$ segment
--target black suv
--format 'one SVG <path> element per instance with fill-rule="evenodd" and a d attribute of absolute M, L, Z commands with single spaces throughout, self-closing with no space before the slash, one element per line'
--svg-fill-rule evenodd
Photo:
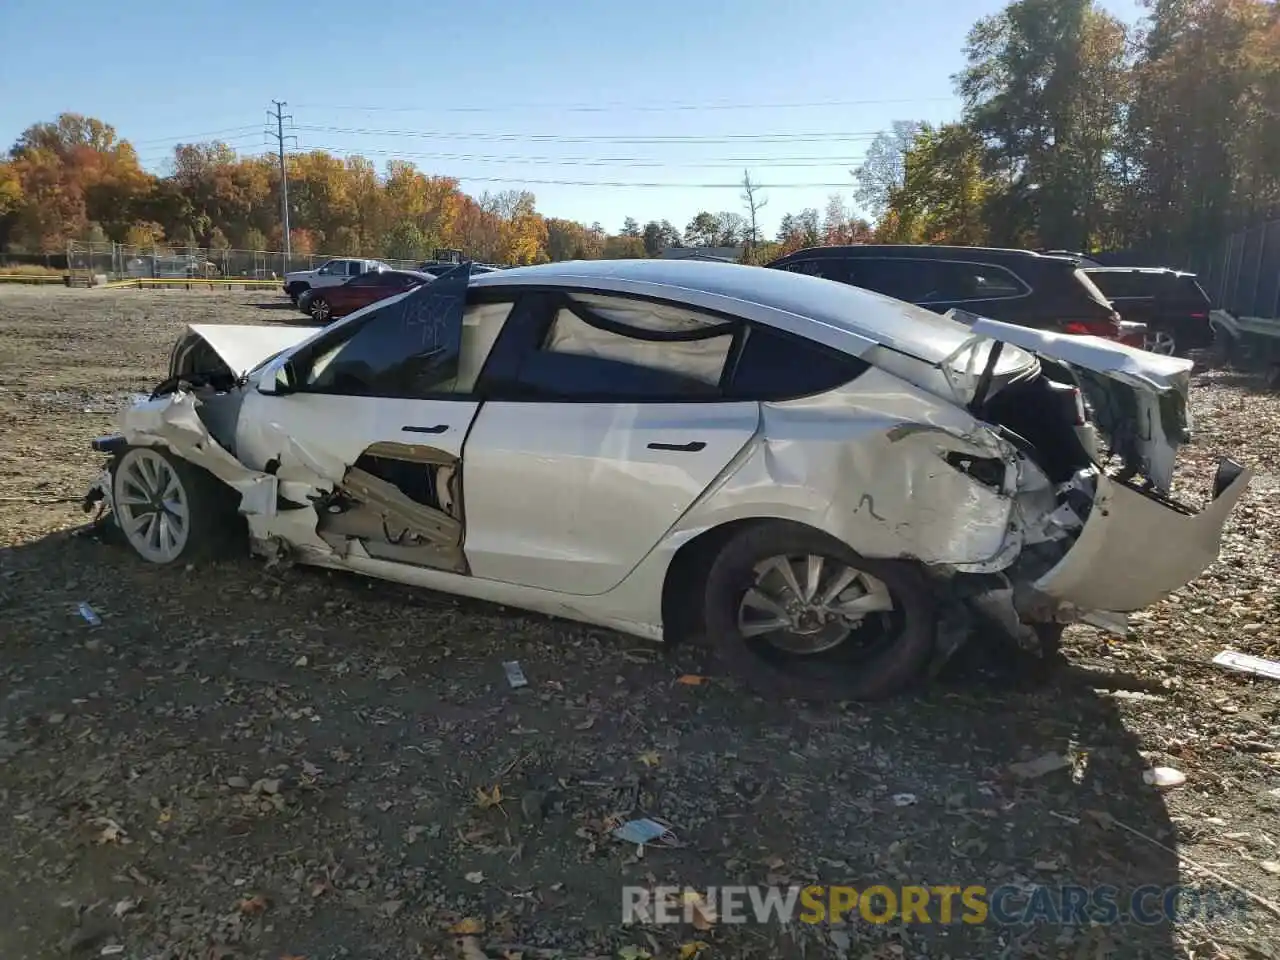
<path fill-rule="evenodd" d="M 809 274 L 857 286 L 942 313 L 954 308 L 1013 324 L 1073 334 L 1088 334 L 1142 346 L 1142 327 L 1121 324 L 1119 314 L 1071 258 L 1010 249 L 926 245 L 855 245 L 809 248 L 772 261 L 767 267 Z"/>
<path fill-rule="evenodd" d="M 1103 267 L 1083 267 L 1087 276 L 1115 306 L 1125 320 L 1140 322 L 1147 324 L 1146 349 L 1157 353 L 1184 356 L 1188 350 L 1208 347 L 1212 343 L 1213 333 L 1210 321 L 1211 302 L 1194 274 L 1163 268 Z"/>

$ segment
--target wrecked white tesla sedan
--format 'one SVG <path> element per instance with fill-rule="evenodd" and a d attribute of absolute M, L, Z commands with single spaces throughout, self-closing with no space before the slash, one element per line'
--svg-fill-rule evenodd
<path fill-rule="evenodd" d="M 1147 606 L 1200 574 L 1217 556 L 1223 523 L 1249 482 L 1250 471 L 1224 458 L 1207 506 L 1197 512 L 1169 499 L 1175 448 L 1190 435 L 1186 401 L 1191 363 L 1088 337 L 1062 336 L 967 316 L 963 322 L 839 283 L 782 271 L 723 264 L 648 260 L 562 263 L 472 276 L 465 264 L 418 290 L 375 304 L 319 331 L 247 326 L 194 326 L 174 350 L 169 379 L 121 416 L 121 434 L 93 442 L 112 459 L 85 502 L 103 501 L 135 552 L 153 563 L 185 562 L 246 535 L 254 552 L 509 604 L 653 638 L 704 635 L 731 669 L 761 688 L 808 698 L 867 698 L 897 691 L 969 634 L 1010 639 L 1022 650 L 1055 649 L 1061 623 L 1080 619 L 1122 630 L 1125 613 Z"/>

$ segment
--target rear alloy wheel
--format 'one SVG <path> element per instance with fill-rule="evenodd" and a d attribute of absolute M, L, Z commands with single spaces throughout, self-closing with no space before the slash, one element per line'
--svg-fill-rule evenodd
<path fill-rule="evenodd" d="M 1149 352 L 1169 356 L 1177 356 L 1177 345 L 1175 335 L 1170 331 L 1165 329 L 1153 328 L 1147 331 L 1144 340 L 1144 349 Z"/>
<path fill-rule="evenodd" d="M 231 544 L 243 527 L 243 519 L 237 514 L 235 493 L 210 474 L 164 450 L 152 447 L 132 447 L 114 462 L 112 470 L 112 497 L 116 523 L 135 552 L 150 563 L 167 564 L 213 555 Z"/>
<path fill-rule="evenodd" d="M 311 300 L 309 307 L 312 318 L 319 323 L 326 323 L 332 318 L 332 310 L 327 300 L 322 296 L 314 296 Z"/>
<path fill-rule="evenodd" d="M 932 592 L 917 569 L 907 562 L 864 559 L 827 535 L 795 524 L 770 521 L 747 529 L 728 542 L 714 563 L 707 582 L 705 617 L 709 635 L 719 657 L 742 679 L 761 692 L 812 700 L 853 700 L 878 698 L 895 694 L 920 675 L 935 642 Z"/>

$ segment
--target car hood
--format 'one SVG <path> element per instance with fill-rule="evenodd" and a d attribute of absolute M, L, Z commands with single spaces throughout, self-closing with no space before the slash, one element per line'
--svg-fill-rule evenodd
<path fill-rule="evenodd" d="M 207 352 L 211 350 L 233 376 L 240 377 L 275 355 L 306 340 L 318 331 L 312 327 L 201 324 L 189 325 L 186 332 L 175 346 L 171 359 L 171 376 L 200 372 L 204 373 L 223 372 L 204 369 L 196 370 L 193 365 L 208 366 Z"/>
<path fill-rule="evenodd" d="M 1191 360 L 1157 354 L 1098 337 L 1068 335 L 1018 326 L 980 317 L 969 324 L 976 343 L 999 341 L 1070 367 L 1079 379 L 1099 429 L 1107 436 L 1113 454 L 1119 457 L 1130 470 L 1147 478 L 1159 492 L 1167 493 L 1171 484 L 1177 447 L 1190 439 L 1191 422 L 1189 404 Z"/>

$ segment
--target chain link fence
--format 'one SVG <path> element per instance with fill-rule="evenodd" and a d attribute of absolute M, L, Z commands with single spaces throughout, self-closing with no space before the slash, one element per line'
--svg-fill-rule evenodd
<path fill-rule="evenodd" d="M 315 254 L 288 254 L 272 251 L 208 248 L 162 244 L 143 246 L 106 242 L 71 241 L 68 245 L 66 262 L 72 284 L 93 284 L 95 280 L 164 279 L 280 280 L 288 272 L 310 270 L 320 267 L 334 256 Z M 418 261 L 369 258 L 378 259 L 397 269 L 415 269 Z M 342 257 L 357 258 L 359 254 L 349 254 Z"/>
<path fill-rule="evenodd" d="M 1217 306 L 1237 316 L 1270 319 L 1280 318 L 1280 220 L 1275 220 L 1235 233 L 1216 249 L 1192 258 L 1191 268 L 1199 275 L 1201 284 Z"/>

